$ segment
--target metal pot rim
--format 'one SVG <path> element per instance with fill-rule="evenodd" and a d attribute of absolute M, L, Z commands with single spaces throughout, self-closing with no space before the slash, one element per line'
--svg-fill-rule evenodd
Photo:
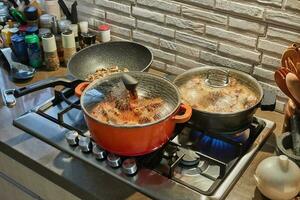
<path fill-rule="evenodd" d="M 85 114 L 93 120 L 104 125 L 111 126 L 117 128 L 141 128 L 159 123 L 169 118 L 174 114 L 176 113 L 179 108 L 181 103 L 179 91 L 175 84 L 170 81 L 169 80 L 158 75 L 152 74 L 146 72 L 130 71 L 132 72 L 127 72 L 125 73 L 134 74 L 143 74 L 147 76 L 151 76 L 151 77 L 165 81 L 168 85 L 174 89 L 175 89 L 177 96 L 177 104 L 171 112 L 167 115 L 153 122 L 141 124 L 127 125 L 121 125 L 105 123 L 98 120 L 89 113 L 84 106 L 81 106 L 81 107 Z M 87 91 L 92 88 L 95 84 L 100 84 L 109 80 L 113 77 L 121 74 L 125 72 L 119 72 L 121 73 L 116 73 L 97 80 L 95 80 L 88 85 L 84 90 L 80 98 L 80 102 L 83 102 L 83 98 L 85 95 L 86 91 Z"/>
<path fill-rule="evenodd" d="M 200 112 L 208 116 L 208 117 L 212 115 L 217 116 L 226 116 L 230 117 L 230 116 L 239 114 L 245 112 L 249 111 L 257 107 L 261 103 L 263 96 L 263 90 L 261 86 L 255 78 L 254 78 L 250 75 L 244 72 L 229 68 L 224 67 L 212 66 L 206 65 L 206 66 L 194 68 L 186 71 L 183 73 L 179 75 L 174 79 L 173 83 L 178 87 L 178 86 L 176 83 L 178 80 L 186 76 L 189 76 L 196 72 L 209 70 L 210 69 L 216 69 L 227 70 L 230 72 L 232 72 L 246 77 L 256 85 L 259 90 L 260 94 L 259 100 L 258 100 L 256 104 L 249 108 L 243 110 L 232 112 L 213 112 L 203 111 L 192 107 L 192 109 L 198 112 Z"/>

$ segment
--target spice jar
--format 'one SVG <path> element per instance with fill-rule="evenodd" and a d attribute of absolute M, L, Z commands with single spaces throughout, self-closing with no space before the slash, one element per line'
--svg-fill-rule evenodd
<path fill-rule="evenodd" d="M 54 17 L 53 15 L 46 14 L 44 14 L 40 16 L 39 19 L 40 27 L 43 28 L 50 28 L 51 30 L 52 26 L 52 22 Z"/>
<path fill-rule="evenodd" d="M 100 25 L 98 28 L 99 34 L 99 38 L 102 43 L 107 42 L 109 42 L 111 40 L 110 31 L 110 27 L 107 25 Z"/>
<path fill-rule="evenodd" d="M 24 9 L 24 14 L 27 20 L 27 24 L 31 26 L 38 26 L 38 11 L 36 7 L 32 6 L 29 6 Z"/>
<path fill-rule="evenodd" d="M 80 44 L 78 32 L 78 24 L 71 24 L 70 29 L 71 27 L 71 29 L 74 34 L 76 46 L 77 51 L 78 50 L 80 50 Z"/>
<path fill-rule="evenodd" d="M 39 43 L 39 37 L 35 34 L 31 34 L 33 35 L 26 35 L 25 37 L 25 41 L 27 45 L 27 51 L 29 59 L 29 63 L 32 67 L 36 68 L 41 67 L 42 63 L 42 59 L 41 50 Z"/>
<path fill-rule="evenodd" d="M 44 54 L 44 58 L 46 66 L 46 69 L 52 71 L 58 70 L 60 65 L 59 59 L 58 57 L 56 44 L 55 37 L 52 33 L 47 33 L 42 36 L 42 41 Z"/>
<path fill-rule="evenodd" d="M 27 46 L 25 42 L 25 37 L 21 34 L 16 34 L 11 37 L 12 46 L 11 47 L 18 58 L 19 61 L 24 64 L 27 64 L 28 61 Z"/>
<path fill-rule="evenodd" d="M 36 26 L 28 26 L 26 30 L 26 34 L 29 35 L 34 34 L 38 35 L 39 33 L 39 28 Z"/>
<path fill-rule="evenodd" d="M 11 39 L 12 33 L 11 33 L 9 28 L 3 28 L 1 32 L 1 34 L 4 44 L 5 47 L 9 47 L 11 43 Z"/>
<path fill-rule="evenodd" d="M 62 43 L 64 51 L 64 62 L 67 66 L 67 64 L 72 55 L 76 53 L 76 47 L 74 33 L 70 30 L 69 30 L 62 33 Z"/>

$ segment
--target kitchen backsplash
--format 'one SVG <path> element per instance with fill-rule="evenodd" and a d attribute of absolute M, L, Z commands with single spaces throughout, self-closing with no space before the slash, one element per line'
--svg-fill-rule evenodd
<path fill-rule="evenodd" d="M 108 0 L 80 0 L 78 8 L 79 19 L 89 21 L 89 25 L 93 29 L 104 23 L 111 24 L 112 40 L 133 40 L 147 45 L 152 51 L 154 55 L 153 67 L 160 71 L 175 74 L 179 74 L 190 68 L 207 65 L 213 65 L 229 67 L 249 73 L 259 80 L 263 87 L 273 89 L 278 94 L 277 110 L 282 112 L 286 96 L 277 88 L 273 78 L 274 71 L 280 64 L 280 57 L 285 48 L 293 42 L 300 42 L 300 0 L 242 0 L 238 1 L 224 0 Z M 67 0 L 69 6 L 73 1 Z"/>

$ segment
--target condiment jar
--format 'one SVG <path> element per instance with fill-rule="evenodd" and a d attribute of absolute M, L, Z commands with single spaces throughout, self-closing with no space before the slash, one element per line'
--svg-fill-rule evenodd
<path fill-rule="evenodd" d="M 32 67 L 36 68 L 41 67 L 42 63 L 42 58 L 41 49 L 39 43 L 39 37 L 35 34 L 31 34 L 33 35 L 26 35 L 25 37 L 25 41 L 27 45 L 27 51 L 29 59 L 29 63 Z"/>
<path fill-rule="evenodd" d="M 16 34 L 11 37 L 12 46 L 11 47 L 16 55 L 19 61 L 24 64 L 27 64 L 28 61 L 27 46 L 25 42 L 25 37 L 21 34 Z"/>
<path fill-rule="evenodd" d="M 38 26 L 34 26 L 36 25 L 32 26 L 28 26 L 26 30 L 26 34 L 29 35 L 34 34 L 38 35 L 39 33 L 39 31 Z"/>
<path fill-rule="evenodd" d="M 52 33 L 47 33 L 42 36 L 42 41 L 44 54 L 44 58 L 47 70 L 52 70 L 50 71 L 58 70 L 60 65 L 59 59 L 58 57 L 56 44 L 55 37 Z"/>
<path fill-rule="evenodd" d="M 51 30 L 52 26 L 52 23 L 54 16 L 49 14 L 44 14 L 40 16 L 39 19 L 39 23 L 41 28 L 50 28 Z"/>
<path fill-rule="evenodd" d="M 58 21 L 58 26 L 59 30 L 61 33 L 71 29 L 71 21 L 69 20 L 62 20 Z"/>
<path fill-rule="evenodd" d="M 34 26 L 38 26 L 38 11 L 36 7 L 32 6 L 29 6 L 24 9 L 24 14 L 27 20 L 27 24 L 31 26 L 36 25 Z"/>
<path fill-rule="evenodd" d="M 260 163 L 257 168 L 254 177 L 258 188 L 262 194 L 271 199 L 278 200 L 287 200 L 291 199 L 297 195 L 300 190 L 300 170 L 298 166 L 292 161 L 288 159 L 288 157 L 284 155 L 274 156 L 267 158 Z"/>
<path fill-rule="evenodd" d="M 86 21 L 81 21 L 80 23 L 79 21 L 80 32 L 83 33 L 88 33 L 88 22 Z"/>
<path fill-rule="evenodd" d="M 111 40 L 110 31 L 110 27 L 107 25 L 100 25 L 98 28 L 99 34 L 99 38 L 102 43 L 107 42 L 109 42 Z"/>
<path fill-rule="evenodd" d="M 83 42 L 83 46 L 85 47 L 89 46 L 93 44 L 95 44 L 96 39 L 96 35 L 92 33 L 88 32 L 89 33 L 81 33 L 82 40 Z"/>
<path fill-rule="evenodd" d="M 64 62 L 67 66 L 67 64 L 72 55 L 76 53 L 76 47 L 74 33 L 70 30 L 69 30 L 62 33 L 62 44 L 64 51 Z"/>
<path fill-rule="evenodd" d="M 5 47 L 9 47 L 11 43 L 11 39 L 12 33 L 11 33 L 9 28 L 3 28 L 1 32 L 1 34 L 3 41 Z"/>
<path fill-rule="evenodd" d="M 77 51 L 78 50 L 80 50 L 80 44 L 78 32 L 78 24 L 71 24 L 70 29 L 71 27 L 71 29 L 74 34 L 76 46 Z"/>

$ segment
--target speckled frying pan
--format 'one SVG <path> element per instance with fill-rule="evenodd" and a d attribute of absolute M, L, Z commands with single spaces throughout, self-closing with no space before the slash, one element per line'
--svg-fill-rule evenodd
<path fill-rule="evenodd" d="M 111 42 L 94 45 L 86 48 L 76 53 L 70 60 L 68 64 L 68 69 L 70 76 L 50 78 L 46 80 L 40 81 L 31 85 L 21 88 L 14 90 L 14 97 L 19 97 L 30 93 L 39 90 L 50 87 L 54 87 L 58 85 L 62 85 L 66 87 L 71 87 L 73 88 L 81 82 L 85 80 L 89 74 L 94 73 L 97 69 L 105 67 L 110 67 L 116 65 L 121 68 L 126 67 L 130 71 L 147 71 L 151 64 L 153 59 L 153 56 L 150 50 L 146 47 L 140 44 L 134 42 L 120 41 L 115 42 Z"/>

